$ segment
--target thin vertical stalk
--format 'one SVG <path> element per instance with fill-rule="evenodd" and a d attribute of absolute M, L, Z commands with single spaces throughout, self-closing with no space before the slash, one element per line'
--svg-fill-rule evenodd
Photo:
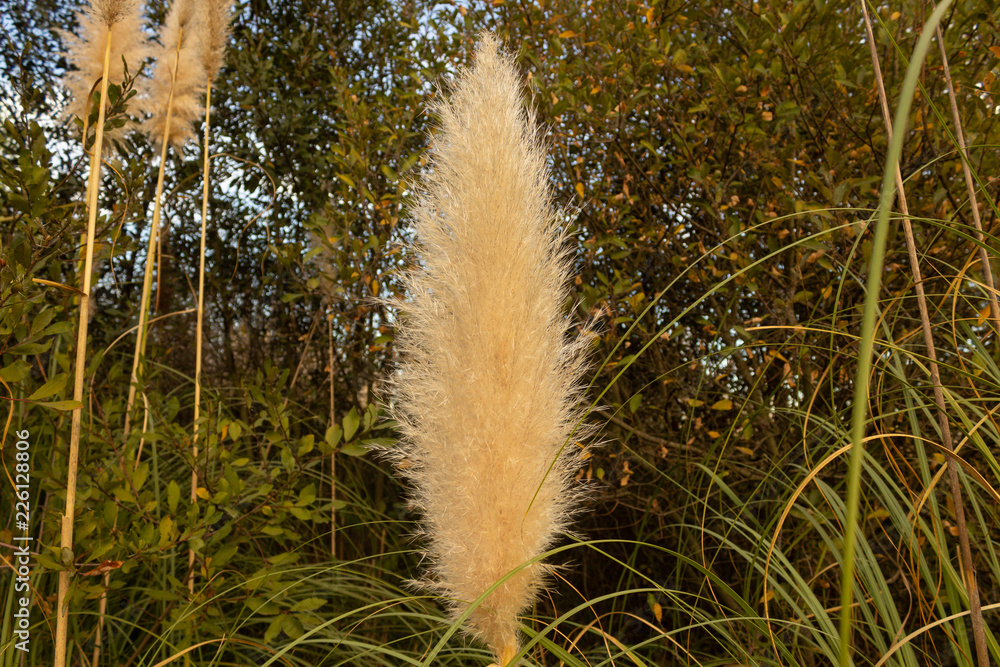
<path fill-rule="evenodd" d="M 196 324 L 196 358 L 194 408 L 194 421 L 192 445 L 192 455 L 193 459 L 190 497 L 192 504 L 196 503 L 198 479 L 197 468 L 201 386 L 205 275 L 206 233 L 208 206 L 210 166 L 210 156 L 209 147 L 212 82 L 208 81 L 206 85 L 202 203 L 200 251 L 199 279 Z M 195 554 L 193 548 L 189 548 L 188 558 L 189 576 L 188 586 L 190 593 L 194 592 L 194 566 Z"/>
<path fill-rule="evenodd" d="M 963 172 L 967 188 L 974 225 L 976 229 L 976 238 L 979 244 L 979 253 L 992 314 L 995 333 L 1000 337 L 1000 305 L 998 301 L 995 283 L 986 247 L 974 181 L 971 171 L 969 157 L 960 114 L 941 27 L 937 26 L 936 32 L 952 114 L 955 125 L 955 136 L 961 153 Z"/>
<path fill-rule="evenodd" d="M 61 554 L 72 554 L 76 492 L 82 419 L 83 384 L 86 367 L 86 353 L 89 318 L 90 295 L 97 213 L 99 200 L 100 176 L 111 52 L 112 25 L 106 25 L 103 68 L 97 126 L 95 130 L 95 139 L 92 149 L 87 195 L 88 224 L 87 230 L 82 291 L 80 298 L 80 310 L 74 370 L 73 400 L 82 404 L 73 410 L 67 473 L 67 488 L 64 514 L 61 518 Z M 60 572 L 58 586 L 57 619 L 54 667 L 65 667 L 67 660 L 69 593 L 72 563 L 63 563 L 65 568 Z"/>
<path fill-rule="evenodd" d="M 878 299 L 890 215 L 895 192 L 895 174 L 902 152 L 902 142 L 921 65 L 928 50 L 934 27 L 939 23 L 951 0 L 945 0 L 932 14 L 925 25 L 916 46 L 905 76 L 889 145 L 869 266 L 852 410 L 851 433 L 852 448 L 848 474 L 839 632 L 839 666 L 844 667 L 851 665 L 851 642 L 853 593 L 856 547 L 859 516 L 861 470 L 864 456 L 864 438 Z"/>
<path fill-rule="evenodd" d="M 163 185 L 165 176 L 165 166 L 169 143 L 172 108 L 174 96 L 174 82 L 176 81 L 183 28 L 180 28 L 176 48 L 176 55 L 172 75 L 172 83 L 168 97 L 163 136 L 162 140 L 153 214 L 147 253 L 137 332 L 137 337 L 125 415 L 124 436 L 127 440 L 130 430 L 131 412 L 134 404 L 138 381 L 139 361 L 144 354 L 146 341 L 146 322 L 150 299 L 153 265 L 156 260 L 156 251 L 161 214 Z"/>
<path fill-rule="evenodd" d="M 333 314 L 332 308 L 327 317 L 328 321 L 328 354 L 330 391 L 329 412 L 329 424 L 331 428 L 336 424 L 335 413 L 335 359 L 333 329 Z M 331 497 L 331 510 L 330 519 L 331 535 L 330 542 L 332 558 L 336 559 L 336 498 L 337 494 L 336 467 L 336 449 L 334 448 L 330 453 Z"/>
<path fill-rule="evenodd" d="M 901 170 L 896 162 L 894 175 L 911 272 L 915 286 L 923 336 L 929 362 L 929 369 L 942 437 L 942 444 L 951 453 L 954 449 L 952 435 L 940 377 L 936 351 L 916 247 L 912 228 Z M 967 580 L 966 584 L 971 608 L 971 617 L 978 662 L 983 667 L 989 665 L 980 601 L 966 522 L 963 498 L 956 463 L 948 456 L 946 462 L 959 535 L 961 556 Z M 893 134 L 889 109 L 871 22 L 866 0 L 861 1 L 880 103 L 888 138 L 892 142 Z M 940 26 L 936 27 L 938 42 L 942 43 Z M 985 268 L 989 274 L 989 264 Z"/>

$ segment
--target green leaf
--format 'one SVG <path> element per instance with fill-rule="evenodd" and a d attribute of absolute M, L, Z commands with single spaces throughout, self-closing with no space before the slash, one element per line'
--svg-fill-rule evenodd
<path fill-rule="evenodd" d="M 353 407 L 343 420 L 343 428 L 345 440 L 350 440 L 356 432 L 360 423 L 360 418 L 355 409 Z"/>
<path fill-rule="evenodd" d="M 149 463 L 143 463 L 138 466 L 133 473 L 132 478 L 133 488 L 137 491 L 141 490 L 149 474 Z"/>
<path fill-rule="evenodd" d="M 299 639 L 304 633 L 304 627 L 300 620 L 294 616 L 289 615 L 284 618 L 283 631 L 292 639 Z"/>
<path fill-rule="evenodd" d="M 6 351 L 7 353 L 15 355 L 23 355 L 27 356 L 40 354 L 48 350 L 52 343 L 52 339 L 43 343 L 33 342 L 24 342 Z"/>
<path fill-rule="evenodd" d="M 254 597 L 247 600 L 245 604 L 253 613 L 270 616 L 277 614 L 282 610 L 274 603 L 269 601 L 262 597 Z"/>
<path fill-rule="evenodd" d="M 289 610 L 294 613 L 301 612 L 312 612 L 324 606 L 327 602 L 325 599 L 317 597 L 311 597 L 302 600 L 293 605 Z"/>
<path fill-rule="evenodd" d="M 215 568 L 223 567 L 239 550 L 239 545 L 230 544 L 220 548 L 211 559 L 211 566 Z"/>
<path fill-rule="evenodd" d="M 342 454 L 349 456 L 356 457 L 365 456 L 368 452 L 368 448 L 358 444 L 346 444 L 337 451 Z"/>
<path fill-rule="evenodd" d="M 296 505 L 299 507 L 304 507 L 314 502 L 317 496 L 315 484 L 309 484 L 300 491 Z"/>
<path fill-rule="evenodd" d="M 29 400 L 35 401 L 44 399 L 59 393 L 65 387 L 68 377 L 68 373 L 60 373 L 52 378 L 41 387 L 29 396 Z"/>
<path fill-rule="evenodd" d="M 170 543 L 173 536 L 174 524 L 173 519 L 168 516 L 162 518 L 159 524 L 159 530 L 160 538 L 158 547 L 163 548 Z"/>
<path fill-rule="evenodd" d="M 171 480 L 168 485 L 167 489 L 168 503 L 168 508 L 171 513 L 175 513 L 179 502 L 180 494 L 180 488 L 176 481 Z"/>
<path fill-rule="evenodd" d="M 30 371 L 31 364 L 21 359 L 19 359 L 0 370 L 0 378 L 9 383 L 17 383 L 24 379 Z"/>
<path fill-rule="evenodd" d="M 312 521 L 312 516 L 311 512 L 305 509 L 298 507 L 293 507 L 289 510 L 293 516 L 302 521 Z"/>
<path fill-rule="evenodd" d="M 82 403 L 78 401 L 68 400 L 61 400 L 63 401 L 45 402 L 38 403 L 41 406 L 61 411 L 69 411 L 82 408 Z"/>
<path fill-rule="evenodd" d="M 282 626 L 284 622 L 284 617 L 279 615 L 274 618 L 265 632 L 264 641 L 267 644 L 271 643 L 282 629 Z"/>

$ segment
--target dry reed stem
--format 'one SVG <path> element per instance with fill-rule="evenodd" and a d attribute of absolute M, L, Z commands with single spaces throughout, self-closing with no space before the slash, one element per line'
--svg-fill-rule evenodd
<path fill-rule="evenodd" d="M 531 605 L 551 569 L 540 558 L 566 528 L 579 499 L 571 484 L 583 448 L 570 439 L 580 421 L 579 382 L 588 334 L 567 343 L 571 323 L 562 310 L 567 295 L 568 259 L 551 201 L 544 152 L 532 112 L 522 106 L 520 73 L 494 36 L 484 32 L 472 68 L 461 73 L 449 98 L 436 104 L 441 127 L 434 138 L 432 158 L 412 215 L 420 263 L 404 276 L 409 302 L 397 305 L 404 313 L 396 336 L 402 360 L 393 383 L 392 415 L 399 421 L 404 442 L 393 456 L 414 489 L 414 503 L 421 512 L 430 573 L 421 585 L 444 596 L 455 617 L 468 610 L 467 630 L 489 646 L 502 665 L 509 665 L 518 648 L 518 615 Z M 495 584 L 496 588 L 474 610 L 468 607 Z"/>
<path fill-rule="evenodd" d="M 91 163 L 86 197 L 88 217 L 82 292 L 80 296 L 80 310 L 74 371 L 73 400 L 81 403 L 81 407 L 74 409 L 72 415 L 67 475 L 65 508 L 61 521 L 60 545 L 63 554 L 72 553 L 76 492 L 82 419 L 83 382 L 86 369 L 86 353 L 89 318 L 89 307 L 97 212 L 99 201 L 101 155 L 103 147 L 105 119 L 114 22 L 105 23 L 103 69 L 101 79 L 100 104 L 94 144 L 91 151 Z M 67 658 L 70 570 L 65 568 L 59 573 L 57 607 L 57 622 L 55 644 L 55 666 L 60 667 L 66 666 Z"/>
<path fill-rule="evenodd" d="M 336 424 L 335 402 L 335 356 L 333 330 L 333 313 L 332 308 L 328 314 L 328 354 L 330 393 L 329 410 L 329 424 L 331 428 Z M 336 475 L 336 452 L 334 448 L 330 453 L 331 497 L 331 512 L 330 516 L 331 538 L 330 544 L 331 548 L 331 557 L 336 559 L 336 494 L 337 490 Z"/>
<path fill-rule="evenodd" d="M 206 85 L 204 139 L 203 181 L 199 259 L 199 276 L 196 319 L 196 333 L 195 338 L 196 356 L 194 407 L 194 420 L 192 444 L 192 464 L 190 502 L 194 505 L 197 500 L 198 476 L 197 472 L 198 442 L 200 426 L 199 422 L 200 414 L 204 308 L 206 236 L 209 190 L 210 164 L 210 120 L 212 81 L 208 80 Z M 189 548 L 188 561 L 190 575 L 188 583 L 189 592 L 194 593 L 194 566 L 195 554 L 193 548 Z"/>
<path fill-rule="evenodd" d="M 197 467 L 201 390 L 201 378 L 203 354 L 204 297 L 205 281 L 206 232 L 208 209 L 210 166 L 210 116 L 213 83 L 222 64 L 229 35 L 229 23 L 231 15 L 232 0 L 203 0 L 201 7 L 201 64 L 205 80 L 204 133 L 203 150 L 204 154 L 201 223 L 199 258 L 199 278 L 195 344 L 196 352 L 194 419 L 192 446 L 191 503 L 196 504 L 198 483 Z M 194 593 L 194 566 L 195 554 L 193 548 L 189 548 L 188 561 L 190 575 L 188 583 L 189 592 Z"/>
<path fill-rule="evenodd" d="M 166 100 L 166 111 L 164 115 L 163 137 L 161 144 L 160 158 L 154 204 L 145 268 L 137 332 L 137 338 L 131 374 L 129 393 L 126 406 L 124 427 L 123 432 L 126 440 L 130 434 L 131 412 L 134 404 L 138 381 L 140 358 L 144 355 L 146 340 L 146 326 L 147 312 L 149 308 L 153 266 L 156 259 L 156 251 L 162 204 L 162 197 L 166 160 L 169 143 L 166 138 L 170 136 L 173 94 L 172 88 Z M 173 60 L 175 70 L 177 69 L 179 58 Z M 180 39 L 178 39 L 176 48 L 180 50 Z"/>
<path fill-rule="evenodd" d="M 967 148 L 960 114 L 941 27 L 936 27 L 936 34 L 942 61 L 944 74 L 953 118 L 955 125 L 955 136 L 961 152 L 963 173 L 967 188 L 974 225 L 976 229 L 976 238 L 979 244 L 979 252 L 990 305 L 995 333 L 1000 341 L 1000 302 L 998 302 L 994 279 L 985 243 L 975 186 L 970 167 L 970 160 Z"/>
<path fill-rule="evenodd" d="M 943 445 L 949 453 L 954 451 L 950 425 L 938 368 L 936 351 L 909 213 L 901 171 L 897 164 L 895 176 L 899 204 L 902 217 L 909 261 L 914 282 L 933 390 Z M 964 505 L 957 467 L 951 457 L 946 457 L 946 462 L 960 543 L 960 550 L 970 605 L 972 625 L 978 660 L 980 667 L 989 667 L 989 661 L 978 588 L 966 521 Z M 866 30 L 880 103 L 888 139 L 892 142 L 892 122 L 866 0 L 860 0 L 864 15 Z M 938 31 L 939 43 L 942 37 Z"/>

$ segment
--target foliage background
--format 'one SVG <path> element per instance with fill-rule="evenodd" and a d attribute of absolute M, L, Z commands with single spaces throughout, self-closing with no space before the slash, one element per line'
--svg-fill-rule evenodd
<path fill-rule="evenodd" d="M 404 492 L 367 445 L 392 446 L 394 431 L 380 418 L 379 383 L 391 372 L 393 315 L 372 298 L 399 294 L 398 270 L 405 265 L 407 182 L 419 173 L 433 120 L 424 109 L 448 74 L 469 61 L 477 31 L 492 28 L 517 50 L 533 105 L 547 130 L 552 181 L 577 257 L 571 315 L 602 318 L 590 396 L 604 442 L 579 473 L 592 486 L 592 508 L 556 560 L 570 565 L 525 619 L 531 664 L 826 664 L 835 656 L 846 457 L 820 464 L 846 443 L 871 237 L 863 232 L 878 201 L 887 145 L 858 3 L 797 0 L 756 3 L 521 1 L 249 0 L 238 2 L 227 63 L 213 94 L 214 183 L 208 224 L 205 448 L 192 460 L 193 340 L 200 197 L 200 150 L 169 157 L 163 263 L 145 391 L 149 420 L 126 440 L 121 435 L 132 341 L 153 193 L 153 148 L 137 137 L 125 141 L 105 174 L 94 297 L 76 545 L 68 556 L 55 549 L 64 487 L 76 309 L 73 293 L 34 280 L 77 286 L 86 168 L 76 125 L 63 117 L 61 32 L 74 29 L 74 2 L 43 0 L 4 6 L 0 119 L 0 370 L 12 429 L 31 432 L 35 557 L 32 665 L 48 660 L 58 569 L 75 569 L 72 664 L 91 664 L 101 596 L 107 594 L 102 658 L 106 664 L 154 664 L 173 656 L 199 664 L 488 664 L 485 651 L 454 636 L 436 601 L 405 593 L 404 582 L 417 571 Z M 933 481 L 943 462 L 907 257 L 897 221 L 891 230 L 881 295 L 865 469 L 854 660 L 873 665 L 906 635 L 965 608 L 950 496 Z M 951 413 L 969 467 L 963 482 L 983 605 L 1000 602 L 997 510 L 1000 373 L 939 55 L 925 62 L 901 161 Z M 999 9 L 987 0 L 956 1 L 943 25 L 990 252 L 997 257 Z M 928 7 L 908 0 L 876 7 L 878 47 L 892 105 Z M 967 617 L 928 629 L 891 654 L 892 664 L 972 664 Z M 10 646 L 12 590 L 4 587 L 1 666 L 19 664 Z M 185 586 L 188 545 L 198 552 L 196 594 Z M 199 471 L 198 503 L 188 503 L 191 467 Z M 163 20 L 164 4 L 149 2 L 151 31 Z M 14 526 L 2 515 L 0 541 L 9 546 Z"/>

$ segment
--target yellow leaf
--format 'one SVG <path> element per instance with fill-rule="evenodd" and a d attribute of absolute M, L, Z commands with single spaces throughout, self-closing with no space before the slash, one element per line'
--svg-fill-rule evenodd
<path fill-rule="evenodd" d="M 559 34 L 559 38 L 562 39 L 572 38 L 576 36 L 578 34 L 571 30 L 567 30 Z"/>
<path fill-rule="evenodd" d="M 977 327 L 982 325 L 987 321 L 992 306 L 988 305 L 979 312 L 977 320 Z"/>
<path fill-rule="evenodd" d="M 579 197 L 583 198 L 584 196 L 584 187 L 582 183 L 583 182 L 577 182 L 575 186 L 575 189 Z"/>
<path fill-rule="evenodd" d="M 662 606 L 658 603 L 654 603 L 653 608 L 653 612 L 657 622 L 662 622 L 662 615 L 663 617 Z"/>
<path fill-rule="evenodd" d="M 708 435 L 713 438 L 717 438 L 721 435 L 719 431 L 710 430 L 709 432 L 708 430 Z"/>
<path fill-rule="evenodd" d="M 765 595 L 761 597 L 760 601 L 761 603 L 769 601 L 774 598 L 774 592 L 773 590 L 770 590 L 766 591 Z"/>
<path fill-rule="evenodd" d="M 1000 58 L 1000 46 L 993 46 L 989 47 L 989 49 L 996 57 Z"/>
<path fill-rule="evenodd" d="M 711 406 L 711 409 L 720 411 L 724 411 L 732 409 L 733 405 L 732 401 L 729 399 L 725 399 L 718 401 Z"/>
<path fill-rule="evenodd" d="M 200 498 L 207 500 L 211 500 L 211 495 L 206 488 L 202 487 L 198 487 L 196 491 L 196 495 Z"/>
<path fill-rule="evenodd" d="M 700 400 L 694 399 L 687 399 L 687 404 L 691 407 L 698 407 L 702 406 L 706 403 L 705 402 Z"/>
<path fill-rule="evenodd" d="M 647 22 L 651 27 L 653 24 L 653 16 L 654 10 L 651 6 L 646 12 L 646 18 Z"/>
<path fill-rule="evenodd" d="M 753 456 L 755 452 L 751 449 L 745 447 L 739 446 L 735 448 L 740 452 L 748 456 Z"/>

